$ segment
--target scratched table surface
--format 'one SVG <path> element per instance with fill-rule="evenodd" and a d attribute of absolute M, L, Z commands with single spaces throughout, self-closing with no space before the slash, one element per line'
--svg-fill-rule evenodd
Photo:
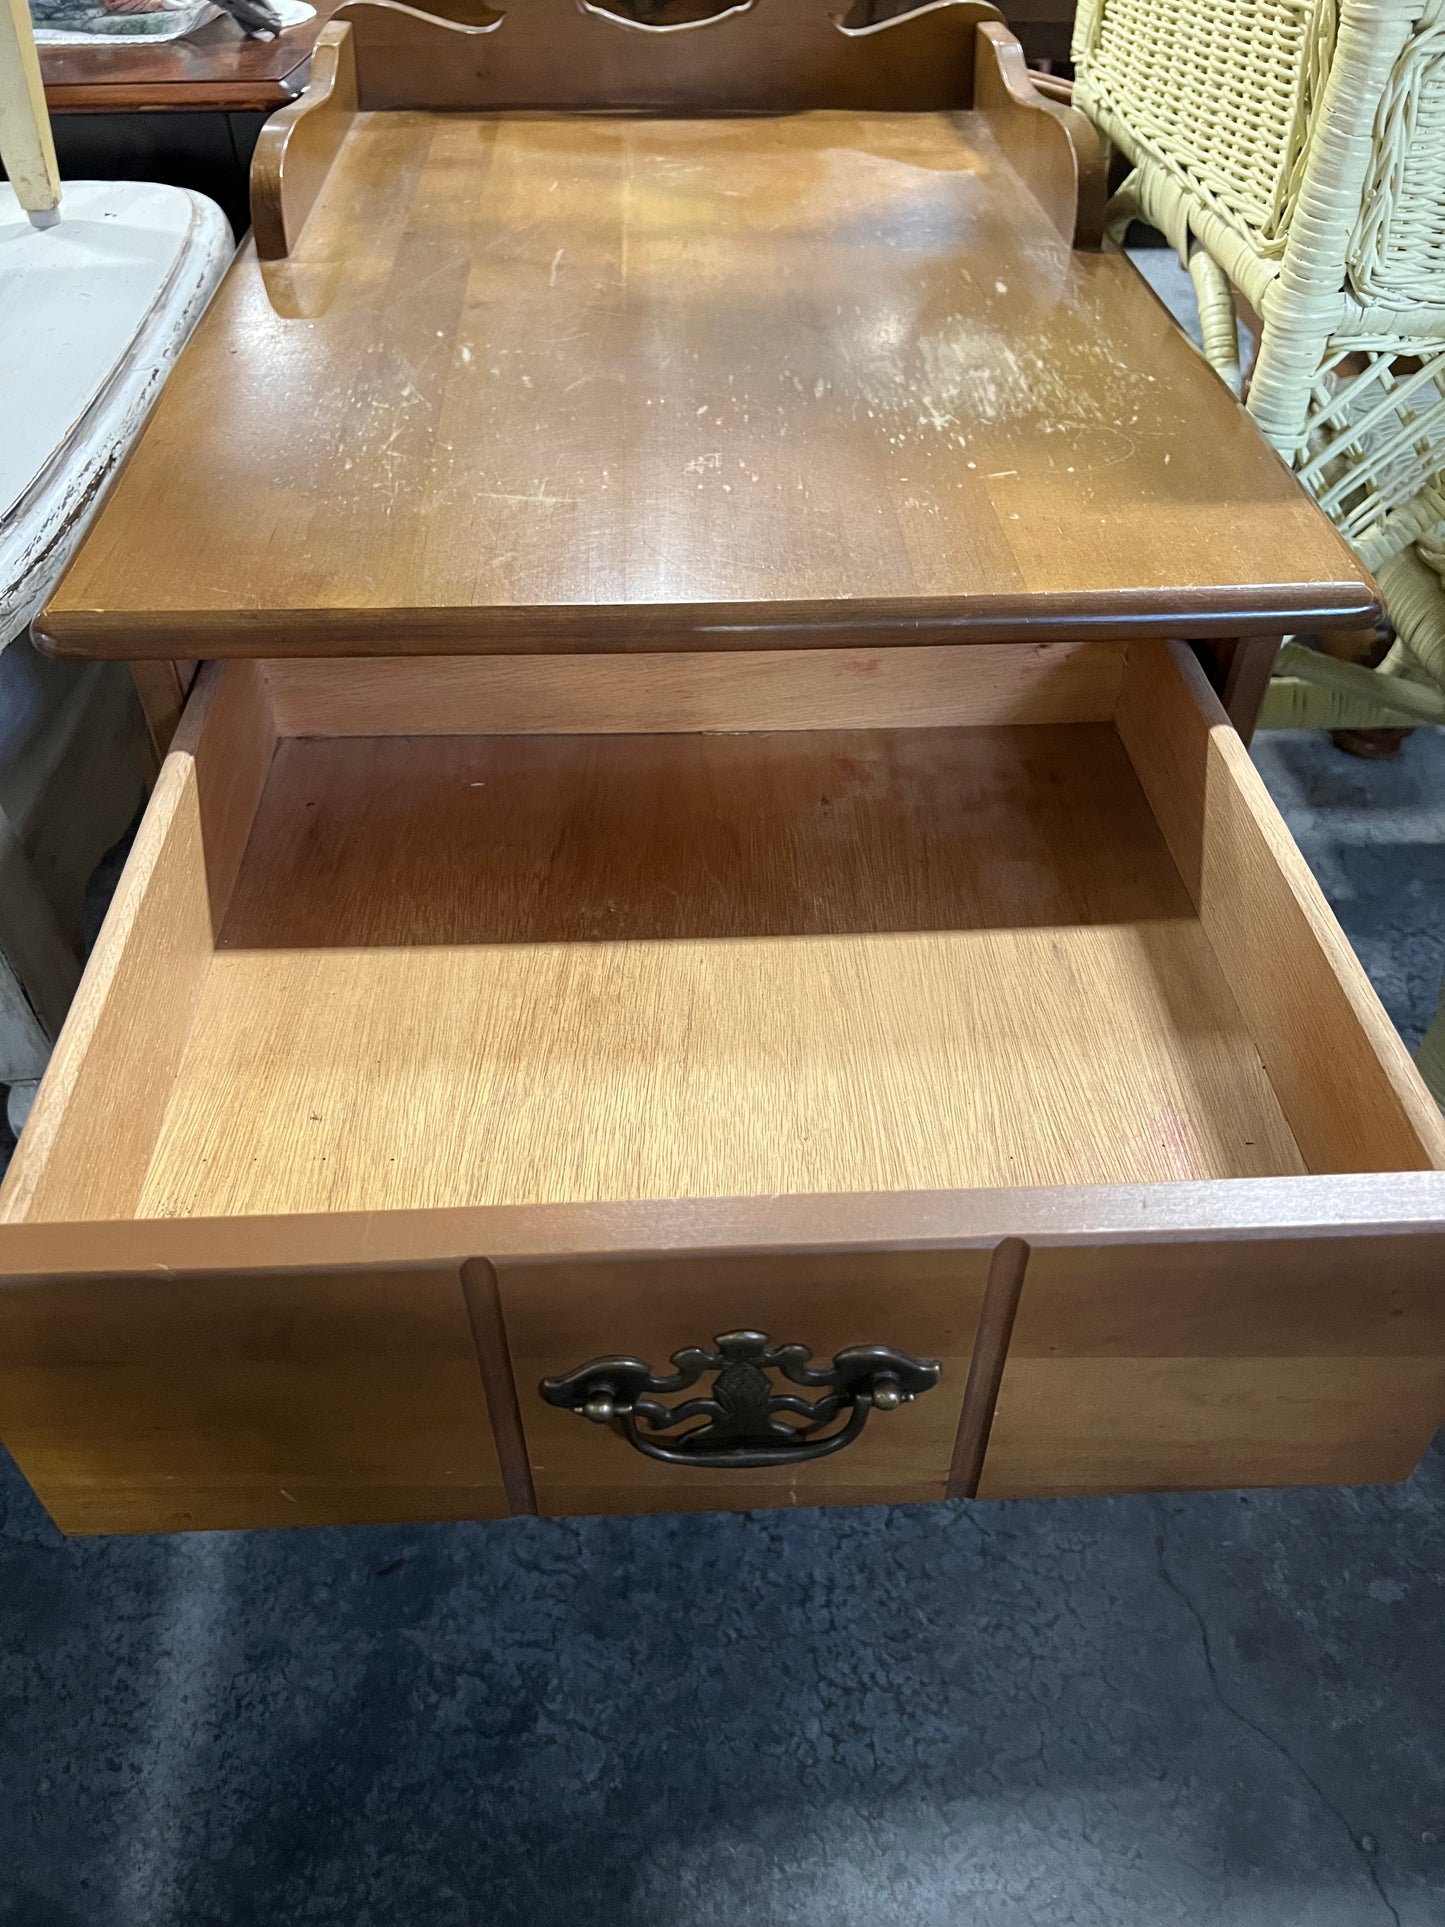
<path fill-rule="evenodd" d="M 1114 631 L 1166 618 L 1196 634 L 1368 609 L 1362 572 L 1122 254 L 1071 252 L 972 115 L 833 113 L 711 121 L 397 112 L 360 114 L 291 257 L 264 265 L 244 249 L 42 626 L 60 653 L 131 655 L 619 647 L 756 647 L 820 633 L 915 641 Z"/>

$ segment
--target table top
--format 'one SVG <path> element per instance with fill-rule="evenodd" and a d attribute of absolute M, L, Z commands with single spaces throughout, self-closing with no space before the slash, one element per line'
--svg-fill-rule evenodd
<path fill-rule="evenodd" d="M 267 41 L 246 38 L 234 20 L 224 15 L 184 39 L 154 46 L 108 44 L 100 37 L 88 47 L 40 46 L 39 53 L 47 104 L 52 113 L 155 111 L 271 111 L 302 92 L 315 38 L 341 0 L 311 0 L 317 15 Z"/>
<path fill-rule="evenodd" d="M 933 642 L 1114 634 L 1267 634 L 1373 610 L 1370 580 L 1123 255 L 1071 251 L 973 114 L 814 112 L 757 119 L 677 120 L 392 111 L 359 114 L 293 254 L 264 264 L 245 248 L 173 376 L 139 447 L 40 625 L 57 652 L 123 656 L 797 646 L 808 641 Z"/>

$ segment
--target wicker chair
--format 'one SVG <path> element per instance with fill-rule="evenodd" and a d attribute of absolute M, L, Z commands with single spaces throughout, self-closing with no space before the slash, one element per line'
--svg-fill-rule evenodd
<path fill-rule="evenodd" d="M 1134 218 L 1156 226 L 1178 250 L 1194 280 L 1206 356 L 1380 580 L 1396 637 L 1376 671 L 1286 643 L 1260 719 L 1263 726 L 1339 728 L 1445 720 L 1445 0 L 1079 0 L 1074 37 L 1075 100 L 1133 167 L 1109 208 L 1109 230 L 1118 240 Z M 1445 1106 L 1445 997 L 1419 1058 L 1436 1098 Z M 1258 353 L 1246 383 L 1240 365 L 1235 289 L 1260 319 Z"/>
<path fill-rule="evenodd" d="M 1445 0 L 1080 0 L 1075 31 L 1076 101 L 1133 165 L 1109 212 L 1116 236 L 1136 217 L 1160 229 L 1178 249 L 1195 282 L 1207 357 L 1238 394 L 1242 387 L 1234 290 L 1240 291 L 1262 322 L 1246 407 L 1381 581 L 1398 640 L 1378 672 L 1291 646 L 1266 703 L 1265 724 L 1332 727 L 1383 722 L 1445 722 L 1445 195 Z"/>

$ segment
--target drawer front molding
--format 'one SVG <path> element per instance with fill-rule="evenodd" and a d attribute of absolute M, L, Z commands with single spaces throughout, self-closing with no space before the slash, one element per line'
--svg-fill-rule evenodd
<path fill-rule="evenodd" d="M 1407 1476 L 1445 1410 L 1445 1174 L 1423 1173 L 1168 1186 L 717 1201 L 703 1210 L 660 1204 L 0 1226 L 0 1414 L 7 1442 L 57 1522 L 72 1532 L 840 1503 L 1390 1479 Z M 622 1333 L 654 1358 L 751 1313 L 832 1358 L 861 1334 L 882 1332 L 944 1368 L 929 1395 L 873 1421 L 852 1446 L 818 1461 L 741 1471 L 669 1464 L 629 1450 L 599 1453 L 593 1429 L 536 1396 L 535 1386 Z"/>

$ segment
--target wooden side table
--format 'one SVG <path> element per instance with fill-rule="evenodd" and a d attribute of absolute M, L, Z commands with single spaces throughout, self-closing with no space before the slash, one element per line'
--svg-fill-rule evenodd
<path fill-rule="evenodd" d="M 265 118 L 304 91 L 315 39 L 339 0 L 314 0 L 317 16 L 269 41 L 248 40 L 230 17 L 219 18 L 187 39 L 156 46 L 41 47 L 41 69 L 62 175 L 69 179 L 152 179 L 201 191 L 221 204 L 238 237 L 248 225 L 247 178 L 252 153 Z"/>
<path fill-rule="evenodd" d="M 1370 579 L 1121 255 L 1097 247 L 1104 171 L 1089 123 L 1039 94 L 991 6 L 944 0 L 886 26 L 849 27 L 820 0 L 765 0 L 689 30 L 623 25 L 595 0 L 540 0 L 462 28 L 385 0 L 352 0 L 319 40 L 305 100 L 275 115 L 257 152 L 253 230 L 40 628 L 57 654 L 206 661 L 0 1202 L 0 1432 L 58 1521 L 84 1531 L 885 1501 L 1404 1477 L 1445 1415 L 1445 1126 L 1188 645 L 1212 646 L 1222 695 L 1248 726 L 1259 637 L 1375 615 Z"/>

